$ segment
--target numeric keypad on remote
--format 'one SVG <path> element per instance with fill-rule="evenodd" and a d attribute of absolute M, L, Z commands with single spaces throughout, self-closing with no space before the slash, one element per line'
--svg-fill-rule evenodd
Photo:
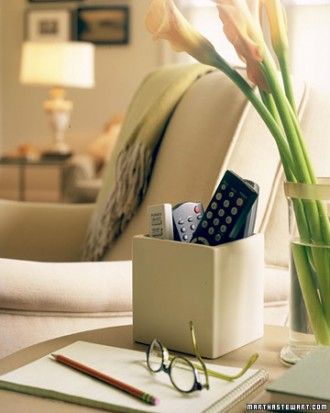
<path fill-rule="evenodd" d="M 191 242 L 209 245 L 218 245 L 236 239 L 240 230 L 244 224 L 247 216 L 259 193 L 249 184 L 236 174 L 231 171 L 227 171 L 214 194 L 207 208 L 199 226 L 197 228 Z"/>

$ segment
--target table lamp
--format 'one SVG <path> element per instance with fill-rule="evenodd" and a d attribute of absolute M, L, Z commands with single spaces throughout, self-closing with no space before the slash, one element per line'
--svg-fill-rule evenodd
<path fill-rule="evenodd" d="M 94 47 L 91 43 L 79 42 L 23 42 L 21 65 L 20 80 L 23 84 L 40 86 L 44 85 L 51 86 L 49 95 L 49 99 L 44 102 L 44 109 L 48 115 L 53 132 L 54 142 L 48 153 L 61 156 L 69 155 L 71 152 L 69 145 L 65 142 L 65 133 L 70 123 L 70 119 L 73 106 L 72 101 L 66 99 L 64 87 L 87 88 L 92 88 L 94 85 Z"/>

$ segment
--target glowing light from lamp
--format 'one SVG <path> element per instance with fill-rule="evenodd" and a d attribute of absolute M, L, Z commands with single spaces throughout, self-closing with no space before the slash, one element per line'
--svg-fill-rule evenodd
<path fill-rule="evenodd" d="M 83 42 L 51 42 L 47 43 L 41 42 L 25 42 L 23 45 L 20 77 L 20 81 L 25 84 L 85 88 L 92 88 L 94 85 L 94 48 L 92 44 Z"/>

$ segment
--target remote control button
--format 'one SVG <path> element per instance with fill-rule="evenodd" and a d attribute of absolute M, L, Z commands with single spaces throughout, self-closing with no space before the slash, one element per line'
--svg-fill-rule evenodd
<path fill-rule="evenodd" d="M 220 228 L 220 231 L 223 233 L 225 233 L 227 229 L 227 226 L 226 225 L 222 225 Z"/>
<path fill-rule="evenodd" d="M 215 197 L 216 199 L 216 200 L 220 201 L 222 198 L 222 193 L 220 192 L 218 192 Z"/>
<path fill-rule="evenodd" d="M 201 214 L 200 213 L 197 217 L 198 220 L 202 219 L 203 215 Z"/>
<path fill-rule="evenodd" d="M 213 217 L 213 212 L 209 211 L 210 212 L 207 212 L 206 216 L 209 220 L 210 219 Z"/>
<path fill-rule="evenodd" d="M 191 217 L 188 217 L 188 222 L 193 222 L 193 217 L 189 216 Z"/>
<path fill-rule="evenodd" d="M 183 238 L 186 242 L 188 240 L 188 236 L 186 235 L 184 235 Z"/>
<path fill-rule="evenodd" d="M 194 208 L 194 212 L 197 214 L 198 214 L 202 211 L 201 210 L 199 206 L 195 206 Z"/>
<path fill-rule="evenodd" d="M 212 227 L 210 227 L 208 231 L 209 235 L 213 235 L 215 233 L 215 229 Z"/>
<path fill-rule="evenodd" d="M 190 227 L 191 230 L 195 230 L 196 228 L 196 227 L 193 223 Z"/>
<path fill-rule="evenodd" d="M 222 191 L 226 190 L 227 187 L 226 184 L 222 184 L 221 186 L 221 190 L 224 190 Z"/>
<path fill-rule="evenodd" d="M 198 236 L 197 241 L 205 245 L 209 245 L 209 241 L 205 238 L 203 237 L 199 237 Z"/>
<path fill-rule="evenodd" d="M 156 217 L 152 216 L 151 218 L 152 222 L 152 225 L 161 225 L 162 223 L 162 218 L 160 217 Z"/>
<path fill-rule="evenodd" d="M 215 239 L 216 242 L 219 242 L 221 239 L 221 235 L 220 234 L 216 234 Z"/>
<path fill-rule="evenodd" d="M 228 208 L 230 204 L 230 201 L 229 200 L 225 200 L 223 204 L 225 208 Z"/>
<path fill-rule="evenodd" d="M 216 202 L 214 202 L 211 204 L 211 208 L 214 210 L 217 209 L 218 205 Z"/>
<path fill-rule="evenodd" d="M 230 191 L 232 192 L 229 192 L 229 196 L 230 198 L 234 197 L 234 192 Z"/>
<path fill-rule="evenodd" d="M 218 226 L 220 222 L 221 221 L 217 218 L 216 217 L 213 221 L 213 225 L 216 226 Z"/>
<path fill-rule="evenodd" d="M 161 237 L 163 235 L 163 231 L 161 227 L 159 228 L 155 227 L 157 228 L 152 228 L 152 237 Z"/>
<path fill-rule="evenodd" d="M 178 222 L 179 225 L 183 225 L 184 224 L 184 220 L 182 219 L 181 218 Z"/>
<path fill-rule="evenodd" d="M 243 204 L 243 199 L 242 198 L 238 198 L 236 201 L 237 206 L 242 206 Z"/>
<path fill-rule="evenodd" d="M 219 216 L 222 217 L 225 215 L 225 211 L 222 209 L 220 209 L 218 213 Z"/>
<path fill-rule="evenodd" d="M 183 233 L 187 232 L 186 231 L 186 228 L 184 227 L 183 227 L 179 230 Z"/>
<path fill-rule="evenodd" d="M 227 224 L 231 224 L 232 220 L 233 219 L 229 216 L 225 218 L 227 219 L 225 220 Z"/>
<path fill-rule="evenodd" d="M 231 209 L 231 213 L 232 215 L 236 215 L 238 211 L 236 207 L 234 207 Z"/>
<path fill-rule="evenodd" d="M 208 226 L 208 222 L 205 220 L 201 222 L 203 223 L 201 224 L 203 228 L 207 228 Z"/>

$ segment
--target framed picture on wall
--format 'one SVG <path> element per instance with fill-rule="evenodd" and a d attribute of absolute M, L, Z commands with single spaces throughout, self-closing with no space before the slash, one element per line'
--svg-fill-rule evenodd
<path fill-rule="evenodd" d="M 72 15 L 70 10 L 64 9 L 56 9 L 52 10 L 48 9 L 31 9 L 26 11 L 25 26 L 25 34 L 26 40 L 33 41 L 67 41 L 72 39 Z"/>
<path fill-rule="evenodd" d="M 78 8 L 77 13 L 77 20 L 78 40 L 90 42 L 102 45 L 124 45 L 129 43 L 129 6 L 105 6 L 103 7 L 90 7 Z"/>

